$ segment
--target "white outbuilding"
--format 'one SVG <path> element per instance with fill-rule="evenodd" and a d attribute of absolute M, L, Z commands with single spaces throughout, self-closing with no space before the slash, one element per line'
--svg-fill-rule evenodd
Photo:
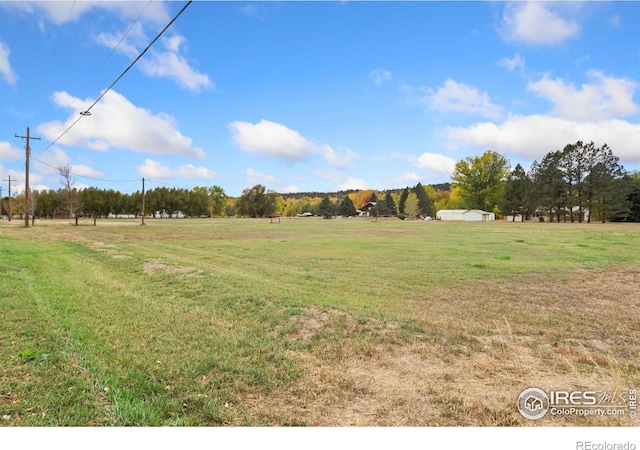
<path fill-rule="evenodd" d="M 482 210 L 472 209 L 465 210 L 442 210 L 438 211 L 436 216 L 438 220 L 444 220 L 475 221 L 480 221 L 484 222 L 491 221 L 495 220 L 495 214 L 492 212 L 487 212 Z"/>

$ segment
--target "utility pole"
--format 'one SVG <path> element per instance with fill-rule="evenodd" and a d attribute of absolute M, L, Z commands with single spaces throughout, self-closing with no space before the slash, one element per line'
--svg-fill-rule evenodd
<path fill-rule="evenodd" d="M 8 181 L 8 199 L 9 197 L 8 204 L 8 220 L 10 223 L 12 214 L 11 211 L 11 188 L 12 184 L 11 181 L 11 177 L 9 174 L 8 179 L 4 179 L 3 181 Z M 1 210 L 0 213 L 1 215 Z"/>
<path fill-rule="evenodd" d="M 28 126 L 26 132 L 26 136 L 20 136 L 17 134 L 14 136 L 18 138 L 26 139 L 26 153 L 25 176 L 25 201 L 24 212 L 25 222 L 24 227 L 29 228 L 30 191 L 29 182 L 29 170 L 30 148 L 30 139 L 41 140 L 38 138 L 30 137 L 30 130 Z"/>
<path fill-rule="evenodd" d="M 141 225 L 145 225 L 145 180 L 146 179 L 142 178 L 142 221 Z"/>

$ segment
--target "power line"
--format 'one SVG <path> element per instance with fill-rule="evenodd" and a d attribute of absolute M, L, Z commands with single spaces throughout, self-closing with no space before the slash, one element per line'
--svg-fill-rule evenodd
<path fill-rule="evenodd" d="M 192 0 L 189 0 L 178 13 L 160 32 L 147 46 L 140 54 L 123 72 L 94 102 L 87 110 L 80 113 L 82 115 L 90 115 L 90 111 L 101 99 L 135 64 L 150 48 L 175 21 L 182 13 L 192 2 Z"/>
<path fill-rule="evenodd" d="M 129 34 L 135 25 L 139 22 L 141 17 L 148 8 L 153 0 L 149 0 L 146 7 L 143 9 L 125 32 L 117 43 L 112 49 L 95 71 L 89 78 L 85 83 L 80 90 L 78 95 L 82 97 L 82 94 L 85 90 L 90 81 L 94 79 L 97 74 L 99 73 L 106 63 L 120 46 L 125 39 Z M 71 107 L 75 101 L 75 97 L 67 106 L 67 109 Z M 100 5 L 102 8 L 102 1 Z"/>
<path fill-rule="evenodd" d="M 60 41 L 56 40 L 53 45 L 53 49 L 50 54 L 45 65 L 39 80 L 34 89 L 34 91 L 39 90 L 47 73 L 57 51 L 59 42 Z M 28 107 L 29 114 L 31 113 L 31 109 L 34 99 L 32 96 L 30 103 L 31 103 Z M 76 3 L 74 0 L 69 11 L 69 12 L 73 11 Z"/>
<path fill-rule="evenodd" d="M 85 111 L 80 112 L 80 117 L 78 118 L 53 141 L 42 150 L 35 155 L 38 155 L 49 149 L 53 145 L 60 139 L 83 117 L 91 115 L 90 110 L 103 98 L 106 93 L 110 91 L 113 87 L 138 61 L 177 19 L 186 9 L 191 4 L 193 0 L 189 0 L 183 7 L 174 17 L 146 47 L 138 56 L 111 84 Z"/>
<path fill-rule="evenodd" d="M 145 179 L 146 181 L 160 185 L 171 187 L 179 189 L 188 189 L 186 188 L 168 183 L 159 181 L 153 180 L 146 178 Z"/>
<path fill-rule="evenodd" d="M 118 180 L 114 180 L 94 177 L 83 175 L 71 172 L 70 173 L 72 176 L 99 181 L 117 183 L 124 183 L 139 182 L 141 179 Z M 57 170 L 59 168 L 36 158 L 32 157 L 31 159 L 39 163 L 49 167 Z"/>

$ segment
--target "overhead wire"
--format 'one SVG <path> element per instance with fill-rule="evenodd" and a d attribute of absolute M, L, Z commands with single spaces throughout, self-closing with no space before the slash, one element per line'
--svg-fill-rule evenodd
<path fill-rule="evenodd" d="M 193 0 L 189 0 L 173 18 L 158 34 L 135 59 L 111 84 L 107 89 L 103 91 L 99 97 L 84 111 L 80 112 L 80 116 L 53 141 L 47 145 L 44 149 L 37 153 L 36 156 L 42 153 L 52 147 L 57 142 L 74 126 L 84 117 L 91 115 L 91 109 L 103 98 L 106 93 L 110 91 L 117 82 L 134 66 L 151 47 L 179 17 L 186 9 L 191 4 Z"/>
<path fill-rule="evenodd" d="M 101 178 L 93 177 L 85 175 L 81 175 L 73 172 L 69 172 L 72 176 L 88 179 L 99 181 L 109 182 L 116 183 L 128 183 L 141 181 L 141 178 L 125 180 L 113 180 Z M 31 159 L 41 164 L 57 170 L 59 168 L 48 163 L 38 159 L 33 156 Z"/>
<path fill-rule="evenodd" d="M 116 44 L 98 67 L 81 88 L 79 91 L 78 96 L 82 96 L 87 86 L 96 76 L 100 72 L 107 62 L 134 28 L 134 26 L 138 24 L 142 16 L 150 6 L 153 0 L 149 0 L 149 1 L 144 9 L 142 9 L 134 21 L 130 25 L 120 39 Z M 67 109 L 71 107 L 77 99 L 73 98 L 67 106 Z M 103 2 L 100 3 L 101 7 Z"/>
<path fill-rule="evenodd" d="M 188 189 L 183 186 L 179 186 L 172 184 L 160 181 L 150 179 L 145 177 L 145 179 L 144 177 L 145 182 L 153 183 L 159 185 L 166 186 L 178 189 Z"/>
<path fill-rule="evenodd" d="M 33 90 L 35 91 L 39 90 L 43 82 L 56 53 L 58 48 L 59 41 L 60 40 L 56 39 L 53 45 L 53 49 L 47 60 L 41 75 L 38 81 Z M 75 6 L 76 2 L 74 1 L 71 6 L 69 13 L 71 13 Z M 29 105 L 27 110 L 30 114 L 32 105 Z M 31 103 L 33 103 L 34 97 L 31 97 Z"/>

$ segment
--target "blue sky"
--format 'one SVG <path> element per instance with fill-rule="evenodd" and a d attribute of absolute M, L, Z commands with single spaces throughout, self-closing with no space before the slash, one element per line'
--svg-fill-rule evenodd
<path fill-rule="evenodd" d="M 129 192 L 140 190 L 143 176 L 149 189 L 159 185 L 185 187 L 221 185 L 232 197 L 259 183 L 279 192 L 320 191 L 367 188 L 384 189 L 449 181 L 454 163 L 492 149 L 529 169 L 532 161 L 578 140 L 607 143 L 628 170 L 640 169 L 640 42 L 637 30 L 638 2 L 210 2 L 194 1 L 142 58 L 91 109 L 91 116 L 79 116 L 108 88 L 187 2 L 24 2 L 0 1 L 0 176 L 17 181 L 13 193 L 24 189 L 24 140 L 15 137 L 30 132 L 41 141 L 32 140 L 31 189 L 58 189 L 62 185 L 54 167 L 70 164 L 78 187 L 93 186 Z"/>

